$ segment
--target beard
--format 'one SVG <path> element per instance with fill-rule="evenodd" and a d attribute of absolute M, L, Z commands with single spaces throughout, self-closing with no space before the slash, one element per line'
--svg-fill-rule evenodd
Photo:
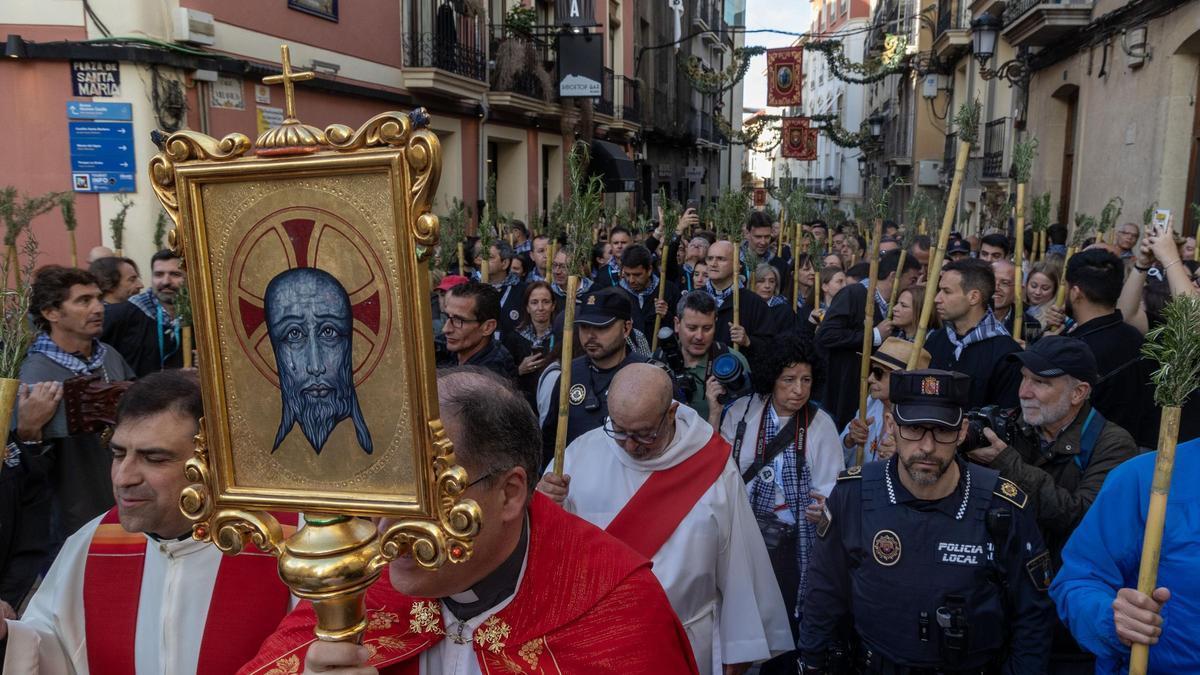
<path fill-rule="evenodd" d="M 353 418 L 359 444 L 368 455 L 373 451 L 371 438 L 361 411 L 353 384 L 345 378 L 337 378 L 329 395 L 322 397 L 307 395 L 285 370 L 280 370 L 280 378 L 283 412 L 273 451 L 278 448 L 294 424 L 298 423 L 304 436 L 318 455 L 339 423 L 349 417 Z"/>
<path fill-rule="evenodd" d="M 912 481 L 917 485 L 926 486 L 935 484 L 946 472 L 953 461 L 953 457 L 941 462 L 934 454 L 921 454 L 914 455 L 908 459 L 900 458 L 901 463 Z M 935 469 L 920 468 L 916 467 L 917 462 L 925 462 L 930 461 L 937 463 Z"/>
<path fill-rule="evenodd" d="M 1068 413 L 1070 409 L 1070 401 L 1065 396 L 1049 406 L 1039 403 L 1036 399 L 1028 401 L 1023 400 L 1020 402 L 1023 420 L 1034 427 L 1040 427 L 1060 422 Z"/>

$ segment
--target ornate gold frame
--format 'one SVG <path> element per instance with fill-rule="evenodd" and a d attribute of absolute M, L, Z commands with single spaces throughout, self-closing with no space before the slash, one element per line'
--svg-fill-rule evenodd
<path fill-rule="evenodd" d="M 476 502 L 461 497 L 467 485 L 466 471 L 458 465 L 438 413 L 431 317 L 421 306 L 430 293 L 427 258 L 438 240 L 438 220 L 429 210 L 441 171 L 440 145 L 424 111 L 381 113 L 356 129 L 336 124 L 319 131 L 296 120 L 291 82 L 312 76 L 291 71 L 287 47 L 283 47 L 283 74 L 263 81 L 285 84 L 286 119 L 282 127 L 265 132 L 252 147 L 248 137 L 235 132 L 219 140 L 193 131 L 178 131 L 166 137 L 149 166 L 151 185 L 176 226 L 169 236 L 170 245 L 187 263 L 206 417 L 196 438 L 195 454 L 184 469 L 192 484 L 181 494 L 181 509 L 193 522 L 193 536 L 235 555 L 249 542 L 280 557 L 280 575 L 297 595 L 314 600 L 319 620 L 317 634 L 324 639 L 352 639 L 365 628 L 361 597 L 387 562 L 409 552 L 426 569 L 468 559 L 482 518 Z M 319 491 L 239 486 L 236 480 L 225 383 L 227 377 L 218 336 L 215 280 L 209 266 L 209 245 L 202 190 L 208 184 L 301 177 L 317 179 L 349 173 L 385 171 L 390 176 L 399 271 L 396 313 L 405 318 L 401 326 L 408 387 L 404 395 L 420 423 L 414 425 L 414 495 L 364 495 L 342 491 Z M 271 510 L 304 511 L 306 526 L 287 538 Z M 377 535 L 374 524 L 357 516 L 396 519 L 386 532 Z"/>

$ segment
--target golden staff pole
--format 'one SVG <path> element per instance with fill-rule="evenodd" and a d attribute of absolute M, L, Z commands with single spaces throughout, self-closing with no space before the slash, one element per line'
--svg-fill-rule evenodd
<path fill-rule="evenodd" d="M 927 235 L 927 222 L 926 218 L 922 217 L 919 222 L 918 230 L 918 234 L 922 236 Z"/>
<path fill-rule="evenodd" d="M 787 229 L 785 220 L 781 224 L 777 241 L 777 245 L 776 256 L 782 256 L 785 233 L 786 233 Z"/>
<path fill-rule="evenodd" d="M 665 300 L 666 278 L 666 274 L 668 258 L 665 242 L 663 244 L 664 249 L 663 253 L 660 257 L 660 275 L 657 298 L 660 301 Z M 658 340 L 658 334 L 661 327 L 662 316 L 658 314 L 656 307 L 654 327 L 654 333 L 652 337 L 651 349 L 652 353 L 657 350 Z"/>
<path fill-rule="evenodd" d="M 1070 260 L 1076 252 L 1076 247 L 1072 245 L 1068 247 L 1065 255 L 1056 293 L 1055 305 L 1060 311 L 1065 310 L 1065 306 L 1067 290 L 1067 282 L 1066 280 L 1067 266 Z M 1047 326 L 1049 330 L 1057 326 Z"/>
<path fill-rule="evenodd" d="M 882 235 L 882 219 L 876 217 L 870 245 L 869 260 L 869 278 L 864 321 L 862 355 L 860 362 L 859 420 L 866 424 L 866 410 L 869 387 L 868 380 L 873 342 L 878 270 L 879 266 L 879 245 Z M 859 444 L 856 450 L 856 466 L 860 466 L 864 463 L 865 445 Z"/>
<path fill-rule="evenodd" d="M 736 243 L 733 255 L 733 267 L 732 294 L 733 306 L 732 325 L 740 325 L 740 303 L 739 282 L 740 252 L 741 248 L 740 243 Z M 736 351 L 740 351 L 739 346 L 735 344 L 731 347 Z"/>
<path fill-rule="evenodd" d="M 576 295 L 580 279 L 575 275 L 569 275 L 567 284 L 564 313 L 564 319 L 559 396 L 558 424 L 556 432 L 554 459 L 554 473 L 559 476 L 563 476 L 564 454 L 568 428 L 569 406 L 569 394 L 571 386 L 571 365 L 573 358 L 573 343 L 574 337 L 573 324 L 575 313 Z"/>
<path fill-rule="evenodd" d="M 801 268 L 800 261 L 800 252 L 799 243 L 801 240 L 801 225 L 797 224 L 794 231 L 792 256 L 793 258 L 793 282 L 792 295 L 793 311 L 795 311 L 799 302 L 799 273 Z"/>
<path fill-rule="evenodd" d="M 457 251 L 458 267 L 458 271 L 460 275 L 465 275 L 465 259 L 463 242 L 458 242 L 456 247 Z"/>
<path fill-rule="evenodd" d="M 1138 576 L 1138 591 L 1148 596 L 1152 594 L 1155 588 L 1161 548 L 1166 508 L 1172 475 L 1179 430 L 1181 408 L 1176 406 L 1162 407 L 1159 442 L 1152 482 Z M 1148 671 L 1149 645 L 1132 644 L 1129 675 L 1145 675 Z"/>
<path fill-rule="evenodd" d="M 193 352 L 193 328 L 189 324 L 181 327 L 182 352 L 183 368 L 189 368 L 193 367 L 192 350 Z"/>
<path fill-rule="evenodd" d="M 960 141 L 956 161 L 955 169 L 938 238 L 931 254 L 927 276 L 924 301 L 914 341 L 914 346 L 907 365 L 907 370 L 916 370 L 919 356 L 926 340 L 926 334 L 933 308 L 940 274 L 951 229 L 954 221 L 959 194 L 971 148 L 971 142 Z"/>
<path fill-rule="evenodd" d="M 1023 271 L 1024 259 L 1025 192 L 1026 185 L 1018 182 L 1016 198 L 1016 224 L 1014 288 L 1014 333 L 1013 338 L 1019 341 L 1023 333 L 1024 293 L 1023 289 L 1024 275 Z"/>

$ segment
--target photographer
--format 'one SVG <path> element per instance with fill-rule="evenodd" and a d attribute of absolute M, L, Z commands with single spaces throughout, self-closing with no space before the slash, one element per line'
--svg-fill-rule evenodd
<path fill-rule="evenodd" d="M 740 353 L 730 351 L 727 346 L 715 340 L 717 307 L 714 299 L 704 291 L 693 291 L 683 296 L 678 303 L 674 335 L 663 340 L 660 333 L 660 346 L 654 358 L 667 364 L 672 373 L 675 384 L 675 399 L 692 408 L 715 428 L 719 427 L 722 406 L 720 399 L 726 392 L 713 373 L 714 362 L 719 356 L 730 354 L 739 362 L 745 372 L 749 372 L 749 365 Z"/>
<path fill-rule="evenodd" d="M 784 336 L 769 342 L 753 354 L 751 379 L 754 392 L 736 400 L 725 413 L 720 428 L 721 435 L 733 445 L 732 457 L 746 484 L 751 505 L 770 554 L 795 630 L 807 587 L 807 566 L 815 535 L 815 524 L 820 521 L 826 496 L 830 494 L 845 463 L 838 434 L 831 417 L 812 403 L 810 399 L 818 361 L 810 344 L 795 336 Z M 764 673 L 778 672 L 769 661 Z"/>
<path fill-rule="evenodd" d="M 969 438 L 964 447 L 981 446 L 967 453 L 971 460 L 990 466 L 1028 493 L 1056 572 L 1060 565 L 1062 548 L 1095 498 L 1110 470 L 1137 454 L 1137 445 L 1127 431 L 1106 419 L 1090 405 L 1090 396 L 1098 377 L 1098 367 L 1090 347 L 1079 339 L 1051 335 L 1043 337 L 1027 351 L 1015 353 L 1007 357 L 1021 364 L 1022 379 L 1019 392 L 1021 414 L 1007 440 L 988 427 L 982 430 L 988 446 Z M 1060 624 L 1055 636 L 1052 663 L 1087 664 L 1091 658 L 1081 652 Z"/>

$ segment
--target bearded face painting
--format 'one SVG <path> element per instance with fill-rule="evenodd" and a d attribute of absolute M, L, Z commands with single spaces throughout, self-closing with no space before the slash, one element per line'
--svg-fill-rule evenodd
<path fill-rule="evenodd" d="M 349 296 L 339 281 L 327 272 L 314 268 L 296 268 L 277 274 L 267 286 L 264 304 L 269 336 L 278 369 L 282 408 L 280 425 L 271 451 L 277 450 L 296 424 L 318 456 L 337 425 L 349 418 L 353 421 L 359 446 L 367 455 L 373 452 L 371 435 L 361 411 L 354 384 L 352 359 L 353 319 Z"/>

